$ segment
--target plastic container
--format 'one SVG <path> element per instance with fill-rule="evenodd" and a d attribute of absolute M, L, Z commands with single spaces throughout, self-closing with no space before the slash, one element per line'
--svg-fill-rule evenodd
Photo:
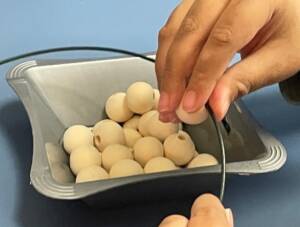
<path fill-rule="evenodd" d="M 146 81 L 156 87 L 156 81 L 153 63 L 138 58 L 126 57 L 97 60 L 67 61 L 30 61 L 17 65 L 7 75 L 7 79 L 22 101 L 28 114 L 31 123 L 34 143 L 32 163 L 30 175 L 32 185 L 40 193 L 51 198 L 65 200 L 83 199 L 90 204 L 102 206 L 115 206 L 140 201 L 159 199 L 163 198 L 168 199 L 180 196 L 197 195 L 203 192 L 214 191 L 220 187 L 220 166 L 190 169 L 182 169 L 175 171 L 113 179 L 87 183 L 75 184 L 74 179 L 67 164 L 68 158 L 62 147 L 61 139 L 65 129 L 74 124 L 92 125 L 106 117 L 103 110 L 106 99 L 113 93 L 119 91 L 125 91 L 130 84 L 136 81 Z M 229 135 L 224 128 L 225 141 L 227 156 L 227 171 L 228 175 L 236 174 L 245 175 L 264 173 L 278 170 L 286 162 L 286 149 L 275 138 L 258 126 L 241 102 L 235 102 L 230 108 L 227 121 L 231 129 Z M 220 159 L 218 142 L 211 119 L 209 119 L 201 125 L 184 127 L 191 135 L 199 152 L 211 153 Z"/>

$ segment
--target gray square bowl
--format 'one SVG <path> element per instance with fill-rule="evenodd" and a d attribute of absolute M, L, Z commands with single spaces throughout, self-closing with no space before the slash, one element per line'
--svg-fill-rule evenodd
<path fill-rule="evenodd" d="M 7 75 L 8 82 L 20 98 L 26 109 L 31 123 L 34 143 L 30 176 L 32 184 L 37 191 L 50 198 L 65 200 L 83 199 L 90 204 L 102 206 L 115 206 L 140 201 L 151 200 L 163 198 L 168 199 L 180 196 L 193 196 L 207 191 L 214 192 L 220 186 L 220 165 L 202 168 L 186 169 L 161 173 L 135 176 L 78 184 L 74 184 L 74 178 L 68 166 L 68 157 L 63 150 L 61 139 L 65 129 L 74 124 L 93 125 L 100 120 L 106 117 L 103 110 L 106 99 L 113 93 L 119 91 L 125 91 L 130 84 L 136 81 L 145 81 L 156 87 L 154 65 L 139 58 L 127 57 L 96 60 L 67 61 L 29 61 L 15 66 Z M 236 174 L 245 175 L 264 173 L 277 170 L 282 167 L 286 160 L 286 151 L 282 144 L 272 136 L 261 128 L 250 115 L 240 100 L 231 106 L 227 118 L 227 122 L 231 128 L 230 134 L 223 127 L 227 157 L 227 171 L 228 175 Z M 199 152 L 204 152 L 213 154 L 220 160 L 218 141 L 210 118 L 202 124 L 195 126 L 184 126 L 185 130 L 191 135 Z"/>

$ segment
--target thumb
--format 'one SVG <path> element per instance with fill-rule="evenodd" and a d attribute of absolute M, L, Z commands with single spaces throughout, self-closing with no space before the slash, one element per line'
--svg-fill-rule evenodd
<path fill-rule="evenodd" d="M 276 83 L 286 79 L 298 71 L 299 67 L 299 60 L 296 55 L 289 52 L 289 48 L 284 44 L 274 41 L 269 43 L 257 51 L 236 64 L 229 68 L 217 83 L 209 100 L 209 104 L 218 120 L 222 120 L 225 116 L 231 103 L 238 98 L 262 87 Z M 285 60 L 289 58 L 289 61 Z"/>
<path fill-rule="evenodd" d="M 233 227 L 233 222 L 232 213 L 225 210 L 225 209 L 218 198 L 213 195 L 209 194 L 204 194 L 197 198 L 194 203 L 191 210 L 191 217 L 189 221 L 188 227 L 207 226 L 211 226 L 211 227 L 215 226 L 226 227 Z"/>

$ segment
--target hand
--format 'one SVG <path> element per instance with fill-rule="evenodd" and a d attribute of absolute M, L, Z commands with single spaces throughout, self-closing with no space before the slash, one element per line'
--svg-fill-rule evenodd
<path fill-rule="evenodd" d="M 208 102 L 218 120 L 223 119 L 232 101 L 239 97 L 264 86 L 284 80 L 298 71 L 300 67 L 300 1 L 289 0 L 183 0 L 172 13 L 164 27 L 160 30 L 156 64 L 156 72 L 161 94 L 159 106 L 160 117 L 161 121 L 176 121 L 175 111 L 182 100 L 184 110 L 188 112 L 194 112 L 200 109 Z M 228 68 L 229 63 L 236 52 L 241 52 L 242 61 Z"/>
<path fill-rule="evenodd" d="M 230 209 L 225 210 L 223 206 L 219 200 L 214 196 L 209 194 L 205 194 L 197 198 L 194 203 L 191 210 L 191 216 L 189 220 L 185 217 L 180 215 L 172 215 L 165 218 L 158 227 L 233 227 L 233 217 Z"/>

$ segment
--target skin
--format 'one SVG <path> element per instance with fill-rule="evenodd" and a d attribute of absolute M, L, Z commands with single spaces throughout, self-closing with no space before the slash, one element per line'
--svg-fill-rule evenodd
<path fill-rule="evenodd" d="M 218 227 L 234 227 L 233 221 L 233 217 L 230 209 L 225 209 L 221 203 L 218 198 L 210 194 L 204 194 L 196 199 L 191 209 L 191 215 L 189 219 L 183 216 L 179 215 L 171 215 L 167 217 L 160 223 L 159 227 Z"/>
<path fill-rule="evenodd" d="M 300 1 L 290 0 L 184 0 L 174 9 L 167 22 L 160 30 L 157 54 L 156 67 L 157 77 L 161 94 L 159 105 L 160 119 L 165 122 L 178 120 L 175 112 L 178 106 L 182 101 L 184 111 L 195 112 L 208 103 L 218 120 L 223 119 L 231 103 L 238 98 L 264 86 L 279 82 L 288 78 L 296 73 L 300 68 Z M 242 60 L 233 66 L 227 67 L 236 52 L 241 54 Z"/>
<path fill-rule="evenodd" d="M 295 74 L 300 68 L 300 1 L 288 0 L 184 0 L 174 9 L 166 24 L 160 29 L 158 47 L 156 59 L 156 73 L 161 94 L 159 103 L 160 121 L 178 121 L 175 112 L 181 102 L 185 111 L 194 112 L 209 104 L 218 120 L 223 119 L 231 103 L 238 98 L 262 87 L 285 80 Z M 190 219 L 179 215 L 171 215 L 163 220 L 159 227 L 187 227 L 209 226 L 232 227 L 233 221 L 231 210 L 225 210 L 220 201 L 214 196 L 208 194 L 199 197 L 192 207 Z M 227 67 L 235 53 L 241 53 L 241 61 L 230 67 Z"/>

